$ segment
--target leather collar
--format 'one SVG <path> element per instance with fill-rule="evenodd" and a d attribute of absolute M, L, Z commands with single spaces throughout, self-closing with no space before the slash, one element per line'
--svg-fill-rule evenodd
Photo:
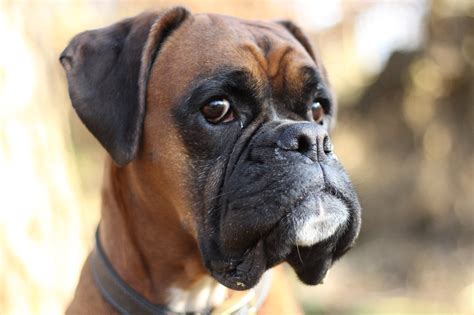
<path fill-rule="evenodd" d="M 166 306 L 152 303 L 127 284 L 117 273 L 106 256 L 99 238 L 99 228 L 97 228 L 96 235 L 96 245 L 91 256 L 92 274 L 97 287 L 104 298 L 120 314 L 160 315 L 169 314 L 180 314 L 169 309 Z M 213 309 L 198 312 L 186 313 L 187 314 L 255 314 L 258 309 L 267 297 L 271 282 L 271 276 L 270 272 L 266 272 L 259 283 L 256 287 L 247 291 L 244 295 L 237 298 L 232 298 Z"/>

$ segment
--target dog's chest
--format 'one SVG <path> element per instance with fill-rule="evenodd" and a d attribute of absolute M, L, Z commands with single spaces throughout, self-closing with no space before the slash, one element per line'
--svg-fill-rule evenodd
<path fill-rule="evenodd" d="M 168 307 L 172 310 L 179 313 L 188 312 L 194 312 L 212 308 L 223 303 L 228 296 L 229 290 L 209 276 L 205 276 L 188 289 L 174 288 L 170 288 L 168 294 Z"/>

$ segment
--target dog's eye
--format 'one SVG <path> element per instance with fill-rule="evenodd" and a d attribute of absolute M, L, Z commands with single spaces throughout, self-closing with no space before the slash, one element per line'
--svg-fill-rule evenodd
<path fill-rule="evenodd" d="M 319 100 L 315 100 L 311 106 L 312 114 L 315 123 L 321 124 L 323 120 L 324 114 L 324 110 L 322 105 L 320 101 Z"/>
<path fill-rule="evenodd" d="M 214 100 L 208 103 L 201 108 L 201 112 L 208 122 L 215 124 L 223 122 L 229 122 L 235 119 L 235 117 L 230 105 L 230 102 L 226 99 L 217 99 L 219 100 Z"/>

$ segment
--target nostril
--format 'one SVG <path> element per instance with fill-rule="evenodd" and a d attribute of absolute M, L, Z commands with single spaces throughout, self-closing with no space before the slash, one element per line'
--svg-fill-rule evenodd
<path fill-rule="evenodd" d="M 325 156 L 332 152 L 332 145 L 325 129 L 318 125 L 309 123 L 295 123 L 293 124 L 286 124 L 281 126 L 283 130 L 280 133 L 276 142 L 276 145 L 280 148 L 286 151 L 294 151 L 305 156 L 314 162 L 323 160 Z"/>
<path fill-rule="evenodd" d="M 329 154 L 333 151 L 333 147 L 332 143 L 327 135 L 324 137 L 323 144 L 323 149 L 325 154 Z"/>
<path fill-rule="evenodd" d="M 303 134 L 298 137 L 298 144 L 297 151 L 303 154 L 307 153 L 308 152 L 312 149 L 312 143 L 308 136 Z"/>

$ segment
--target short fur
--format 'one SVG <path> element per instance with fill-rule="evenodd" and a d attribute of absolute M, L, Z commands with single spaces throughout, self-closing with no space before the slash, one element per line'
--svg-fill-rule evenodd
<path fill-rule="evenodd" d="M 104 182 L 101 227 L 101 239 L 107 256 L 123 280 L 153 303 L 166 304 L 173 300 L 173 291 L 188 297 L 188 291 L 209 275 L 229 289 L 227 294 L 255 286 L 265 271 L 285 262 L 290 264 L 304 283 L 316 284 L 321 282 L 330 266 L 353 245 L 360 228 L 360 205 L 346 173 L 333 152 L 329 132 L 333 124 L 336 108 L 325 71 L 317 55 L 300 29 L 291 22 L 271 22 L 249 21 L 213 14 L 191 14 L 183 8 L 175 8 L 161 13 L 149 12 L 123 21 L 106 28 L 82 33 L 74 38 L 60 57 L 67 74 L 71 101 L 82 121 L 107 150 L 114 162 L 107 160 Z M 113 311 L 95 288 L 86 262 L 71 308 L 70 313 Z M 229 100 L 235 120 L 217 124 L 207 121 L 200 109 L 209 102 L 221 98 Z M 283 298 L 275 285 L 262 310 L 297 312 L 294 301 Z M 324 119 L 317 123 L 312 118 L 311 107 L 316 101 L 324 108 Z M 277 276 L 275 282 L 280 286 L 282 280 Z"/>

